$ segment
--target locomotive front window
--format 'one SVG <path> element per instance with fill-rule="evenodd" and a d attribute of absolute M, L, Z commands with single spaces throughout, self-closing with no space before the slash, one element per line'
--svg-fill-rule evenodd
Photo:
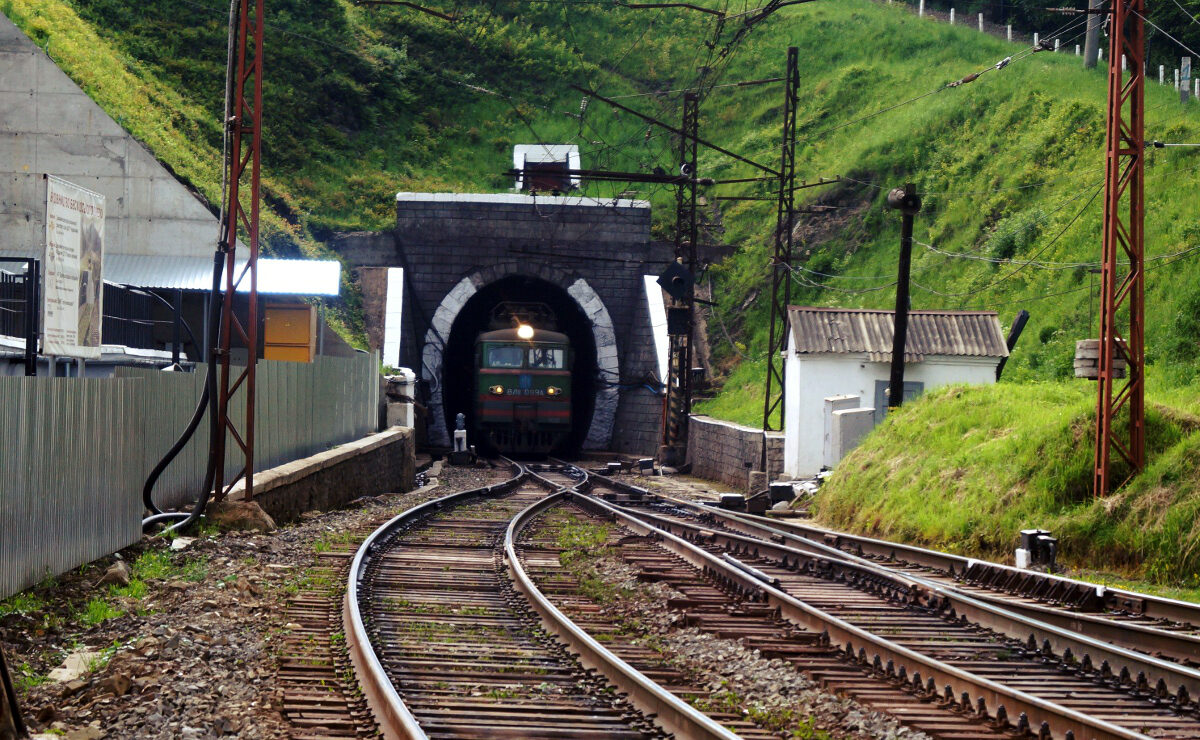
<path fill-rule="evenodd" d="M 533 348 L 529 350 L 529 367 L 541 369 L 564 369 L 564 350 L 560 348 Z"/>
<path fill-rule="evenodd" d="M 494 368 L 519 368 L 523 367 L 524 352 L 523 348 L 515 346 L 493 346 L 488 349 L 487 358 L 487 366 Z"/>

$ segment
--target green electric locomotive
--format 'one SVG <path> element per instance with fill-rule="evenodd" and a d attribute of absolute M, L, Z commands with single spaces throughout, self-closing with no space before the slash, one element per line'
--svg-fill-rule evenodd
<path fill-rule="evenodd" d="M 489 331 L 478 335 L 475 346 L 476 388 L 476 426 L 492 446 L 504 454 L 548 454 L 565 439 L 571 428 L 571 349 L 567 336 L 561 333 L 535 328 L 527 323 L 514 328 Z"/>

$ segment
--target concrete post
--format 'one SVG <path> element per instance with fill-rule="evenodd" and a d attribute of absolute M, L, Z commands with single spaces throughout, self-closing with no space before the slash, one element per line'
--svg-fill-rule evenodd
<path fill-rule="evenodd" d="M 950 25 L 954 25 L 955 21 L 955 10 L 953 7 L 950 9 L 949 20 Z"/>
<path fill-rule="evenodd" d="M 1033 35 L 1033 46 L 1036 47 L 1038 46 L 1040 42 L 1039 39 L 1039 35 L 1036 31 Z"/>
<path fill-rule="evenodd" d="M 984 18 L 983 13 L 978 13 L 978 28 L 979 32 L 984 32 Z"/>
<path fill-rule="evenodd" d="M 1178 90 L 1180 86 L 1180 72 L 1178 68 L 1174 70 L 1174 89 Z"/>
<path fill-rule="evenodd" d="M 1078 56 L 1080 55 L 1080 45 L 1076 43 L 1075 48 L 1075 55 Z"/>
<path fill-rule="evenodd" d="M 919 6 L 918 13 L 919 17 L 923 17 L 925 8 L 925 4 L 924 0 L 919 0 Z"/>
<path fill-rule="evenodd" d="M 1127 60 L 1126 56 L 1122 53 L 1121 62 L 1121 67 L 1123 72 L 1127 70 Z"/>
<path fill-rule="evenodd" d="M 1006 28 L 1007 41 L 1012 42 L 1013 38 L 1012 35 L 1012 25 L 1008 24 Z"/>
<path fill-rule="evenodd" d="M 1060 49 L 1060 40 L 1056 38 L 1054 41 L 1054 53 L 1058 53 Z"/>
<path fill-rule="evenodd" d="M 1094 68 L 1100 56 L 1099 33 L 1101 20 L 1098 13 L 1092 13 L 1088 15 L 1084 51 L 1084 68 Z M 1103 0 L 1089 0 L 1089 9 L 1099 9 Z"/>

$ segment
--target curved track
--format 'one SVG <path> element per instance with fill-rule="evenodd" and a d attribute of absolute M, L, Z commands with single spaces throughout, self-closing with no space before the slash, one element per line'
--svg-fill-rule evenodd
<path fill-rule="evenodd" d="M 514 477 L 504 484 L 445 497 L 406 512 L 380 528 L 363 543 L 351 567 L 344 622 L 355 669 L 371 707 L 386 737 L 425 738 L 662 738 L 665 729 L 680 736 L 732 740 L 736 736 L 665 691 L 591 639 L 545 599 L 525 573 L 513 549 L 516 534 L 543 508 L 553 504 L 562 494 L 547 496 L 547 490 L 559 491 L 576 481 L 550 469 L 535 474 L 514 464 Z M 552 638 L 539 626 L 539 619 L 561 642 Z"/>
<path fill-rule="evenodd" d="M 924 684 L 920 690 L 958 712 L 971 712 L 991 718 L 992 723 L 1048 736 L 1081 738 L 1200 737 L 1195 703 L 1198 672 L 1132 650 L 1120 649 L 1060 627 L 975 600 L 955 591 L 828 548 L 788 546 L 778 530 L 763 528 L 752 530 L 744 517 L 676 502 L 657 513 L 592 500 L 592 507 L 645 532 L 656 532 L 673 552 L 710 572 L 741 571 L 741 586 L 756 589 L 790 619 L 829 636 L 850 658 L 873 668 L 882 679 Z M 646 490 L 598 477 L 594 481 L 617 492 L 608 498 L 661 502 Z"/>

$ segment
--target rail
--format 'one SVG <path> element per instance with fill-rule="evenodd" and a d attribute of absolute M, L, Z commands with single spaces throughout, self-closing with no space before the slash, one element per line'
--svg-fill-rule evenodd
<path fill-rule="evenodd" d="M 404 703 L 384 669 L 378 655 L 371 644 L 360 608 L 360 583 L 370 561 L 392 533 L 405 526 L 445 507 L 473 497 L 502 493 L 512 489 L 527 477 L 527 472 L 517 464 L 509 461 L 515 476 L 501 483 L 455 493 L 426 502 L 403 512 L 382 525 L 362 542 L 351 564 L 343 609 L 343 623 L 347 646 L 355 673 L 368 704 L 380 727 L 383 736 L 389 740 L 427 740 L 427 735 Z"/>
<path fill-rule="evenodd" d="M 694 566 L 725 581 L 744 593 L 754 594 L 780 610 L 780 615 L 819 634 L 825 634 L 833 644 L 844 645 L 847 653 L 867 662 L 891 663 L 904 669 L 917 689 L 938 693 L 938 685 L 950 699 L 965 695 L 992 708 L 994 713 L 1012 716 L 1022 713 L 1026 722 L 1038 733 L 1041 727 L 1056 737 L 1063 738 L 1072 733 L 1075 738 L 1101 740 L 1143 738 L 1147 736 L 995 682 L 921 654 L 866 631 L 805 603 L 726 562 L 685 539 L 651 523 L 623 509 L 591 496 L 579 496 L 578 501 L 604 516 L 618 520 L 635 532 L 657 538 L 660 544 Z M 755 540 L 756 545 L 771 544 Z"/>
<path fill-rule="evenodd" d="M 582 664 L 599 672 L 620 690 L 628 693 L 628 698 L 642 711 L 653 716 L 658 724 L 676 736 L 704 740 L 736 740 L 737 736 L 660 686 L 595 640 L 550 602 L 524 570 L 516 550 L 517 535 L 538 515 L 572 496 L 572 487 L 560 487 L 533 472 L 534 479 L 559 489 L 524 510 L 509 523 L 505 541 L 505 559 L 516 589 L 526 597 L 547 628 L 575 653 Z"/>

